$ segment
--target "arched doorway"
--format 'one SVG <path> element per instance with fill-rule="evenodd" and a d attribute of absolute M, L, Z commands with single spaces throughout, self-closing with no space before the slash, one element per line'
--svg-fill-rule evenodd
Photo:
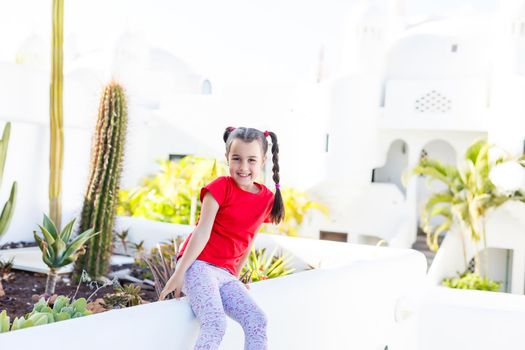
<path fill-rule="evenodd" d="M 401 181 L 402 174 L 408 166 L 408 145 L 404 140 L 398 139 L 391 143 L 387 155 L 384 167 L 374 168 L 372 174 L 372 182 L 377 183 L 392 183 L 396 185 L 403 194 L 406 194 L 406 190 Z"/>
<path fill-rule="evenodd" d="M 432 140 L 425 144 L 421 150 L 421 157 L 425 156 L 431 159 L 437 160 L 444 164 L 456 166 L 457 158 L 456 150 L 447 141 L 441 140 Z M 437 180 L 435 181 L 429 182 L 426 176 L 419 176 L 416 189 L 417 197 L 418 219 L 418 226 L 420 222 L 420 214 L 423 206 L 431 194 L 444 190 L 447 186 Z M 439 224 L 442 220 L 442 218 L 437 217 L 430 222 L 434 225 Z"/>

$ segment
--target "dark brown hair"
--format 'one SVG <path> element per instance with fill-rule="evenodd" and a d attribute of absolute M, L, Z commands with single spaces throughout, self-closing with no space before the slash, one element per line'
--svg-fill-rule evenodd
<path fill-rule="evenodd" d="M 271 212 L 271 217 L 274 224 L 280 223 L 284 218 L 285 213 L 284 206 L 280 189 L 280 181 L 278 160 L 279 160 L 278 154 L 279 150 L 277 136 L 272 132 L 262 132 L 259 130 L 252 128 L 238 127 L 240 128 L 227 127 L 224 133 L 223 138 L 226 145 L 226 153 L 228 156 L 233 139 L 239 139 L 245 142 L 249 143 L 255 140 L 259 141 L 262 148 L 263 156 L 267 153 L 269 144 L 267 140 L 266 135 L 270 136 L 271 142 L 272 161 L 273 165 L 272 169 L 273 173 L 272 177 L 276 185 L 274 200 Z"/>

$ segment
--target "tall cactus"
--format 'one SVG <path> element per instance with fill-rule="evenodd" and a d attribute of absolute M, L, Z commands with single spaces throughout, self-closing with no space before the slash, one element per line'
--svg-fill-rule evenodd
<path fill-rule="evenodd" d="M 88 243 L 86 254 L 77 260 L 75 270 L 78 277 L 81 273 L 85 269 L 92 277 L 97 278 L 108 272 L 109 268 L 109 259 L 111 254 L 112 232 L 124 152 L 127 120 L 127 112 L 126 101 L 123 88 L 115 82 L 111 82 L 105 89 L 100 103 L 97 123 L 93 139 L 89 180 L 81 214 L 79 233 L 93 227 L 95 231 L 100 231 L 100 234 L 90 239 Z"/>
<path fill-rule="evenodd" d="M 5 204 L 3 209 L 0 215 L 0 239 L 7 230 L 11 220 L 14 210 L 17 188 L 17 183 L 13 182 L 10 193 L 9 199 Z M 11 124 L 9 122 L 5 125 L 2 136 L 0 140 L 0 185 L 2 182 L 4 169 L 10 135 Z M 3 297 L 5 294 L 0 277 L 0 297 Z"/>
<path fill-rule="evenodd" d="M 53 0 L 52 17 L 52 44 L 50 96 L 50 150 L 49 167 L 50 171 L 49 182 L 49 206 L 50 216 L 60 230 L 61 226 L 61 216 L 62 208 L 61 203 L 63 156 L 64 146 L 63 121 L 63 52 L 64 0 Z"/>
<path fill-rule="evenodd" d="M 13 182 L 11 189 L 9 198 L 7 202 L 6 202 L 0 215 L 0 237 L 6 232 L 9 226 L 14 210 L 16 199 L 17 187 L 17 183 Z M 2 182 L 3 176 L 9 141 L 10 135 L 11 123 L 9 122 L 5 125 L 2 136 L 0 140 L 0 185 Z"/>

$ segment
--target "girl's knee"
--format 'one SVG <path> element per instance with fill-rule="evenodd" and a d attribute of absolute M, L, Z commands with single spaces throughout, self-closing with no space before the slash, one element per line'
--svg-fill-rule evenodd
<path fill-rule="evenodd" d="M 255 309 L 250 315 L 247 320 L 248 322 L 248 326 L 255 326 L 258 328 L 262 328 L 266 329 L 268 323 L 266 314 L 260 309 Z"/>

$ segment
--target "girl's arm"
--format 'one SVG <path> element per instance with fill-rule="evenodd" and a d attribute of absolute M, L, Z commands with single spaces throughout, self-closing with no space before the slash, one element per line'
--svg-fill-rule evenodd
<path fill-rule="evenodd" d="M 243 256 L 239 262 L 236 267 L 237 273 L 237 278 L 239 278 L 241 273 L 242 268 L 245 264 L 250 254 L 255 238 L 251 241 L 250 245 L 245 252 Z"/>
<path fill-rule="evenodd" d="M 219 205 L 211 193 L 207 192 L 203 199 L 199 221 L 187 245 L 183 255 L 177 263 L 175 272 L 169 279 L 159 297 L 161 301 L 170 293 L 175 290 L 176 298 L 179 298 L 183 282 L 184 275 L 186 271 L 200 254 L 206 245 L 210 237 L 211 231 L 219 206 Z"/>
<path fill-rule="evenodd" d="M 210 192 L 207 191 L 203 199 L 199 221 L 187 245 L 183 255 L 177 264 L 176 268 L 182 270 L 184 273 L 201 253 L 209 239 L 211 231 L 219 206 L 217 202 Z"/>

